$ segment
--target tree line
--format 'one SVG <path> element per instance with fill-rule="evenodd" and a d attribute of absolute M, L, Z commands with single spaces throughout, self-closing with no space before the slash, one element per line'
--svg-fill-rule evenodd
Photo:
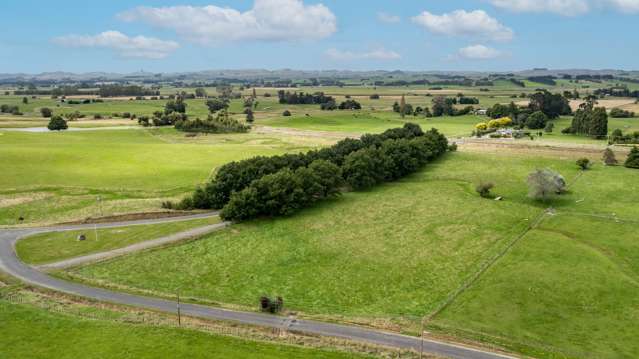
<path fill-rule="evenodd" d="M 154 90 L 146 88 L 141 86 L 135 85 L 105 85 L 100 87 L 98 91 L 98 95 L 102 97 L 111 97 L 134 96 L 160 96 L 160 90 Z"/>
<path fill-rule="evenodd" d="M 224 219 L 239 220 L 261 215 L 273 215 L 286 214 L 309 205 L 316 201 L 339 193 L 344 182 L 354 189 L 364 188 L 386 180 L 397 179 L 415 170 L 448 150 L 448 143 L 445 137 L 434 129 L 425 133 L 418 125 L 407 123 L 403 127 L 388 130 L 381 134 L 367 134 L 358 139 L 345 139 L 330 147 L 305 153 L 280 155 L 268 157 L 260 156 L 241 161 L 232 162 L 220 167 L 212 181 L 201 187 L 197 188 L 193 194 L 182 201 L 176 207 L 182 209 L 222 209 Z"/>
<path fill-rule="evenodd" d="M 309 93 L 299 92 L 301 93 L 279 90 L 278 92 L 279 104 L 289 104 L 293 105 L 298 104 L 323 104 L 331 101 L 335 102 L 334 97 L 325 95 L 323 92 Z"/>

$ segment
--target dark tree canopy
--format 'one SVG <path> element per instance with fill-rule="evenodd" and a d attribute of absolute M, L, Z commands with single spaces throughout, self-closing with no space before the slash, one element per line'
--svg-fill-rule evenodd
<path fill-rule="evenodd" d="M 531 95 L 529 107 L 532 111 L 542 111 L 549 119 L 554 119 L 562 115 L 569 115 L 571 111 L 568 100 L 560 94 L 553 94 L 547 91 L 543 91 Z"/>
<path fill-rule="evenodd" d="M 639 169 L 639 147 L 634 146 L 631 150 L 624 164 L 625 167 L 630 168 Z"/>
<path fill-rule="evenodd" d="M 67 123 L 61 116 L 57 115 L 51 118 L 49 123 L 47 127 L 49 130 L 54 131 L 66 130 L 68 127 Z"/>

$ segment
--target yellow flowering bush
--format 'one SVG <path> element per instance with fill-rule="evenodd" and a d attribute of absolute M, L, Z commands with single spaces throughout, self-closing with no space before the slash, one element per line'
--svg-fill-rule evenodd
<path fill-rule="evenodd" d="M 481 122 L 477 124 L 476 123 L 475 128 L 478 130 L 485 131 L 488 127 L 488 126 L 485 122 Z"/>

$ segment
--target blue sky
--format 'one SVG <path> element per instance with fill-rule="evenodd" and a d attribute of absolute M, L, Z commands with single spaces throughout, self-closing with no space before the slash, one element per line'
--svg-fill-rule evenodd
<path fill-rule="evenodd" d="M 85 72 L 94 71 L 127 72 L 142 70 L 156 72 L 176 72 L 226 68 L 396 70 L 451 70 L 506 71 L 540 67 L 638 70 L 639 44 L 636 35 L 639 31 L 639 0 L 384 0 L 244 0 L 104 1 L 61 1 L 3 0 L 3 30 L 0 34 L 0 73 L 59 71 Z"/>

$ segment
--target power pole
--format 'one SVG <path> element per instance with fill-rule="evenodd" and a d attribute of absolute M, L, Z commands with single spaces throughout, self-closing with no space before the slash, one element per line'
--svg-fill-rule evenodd
<path fill-rule="evenodd" d="M 424 342 L 424 319 L 426 318 L 422 318 L 421 322 L 420 333 L 421 342 L 420 343 L 420 353 L 419 358 L 422 359 L 423 354 Z"/>
<path fill-rule="evenodd" d="M 177 308 L 178 322 L 178 326 L 181 326 L 181 316 L 180 303 L 180 299 L 179 292 L 178 290 L 177 297 Z"/>

